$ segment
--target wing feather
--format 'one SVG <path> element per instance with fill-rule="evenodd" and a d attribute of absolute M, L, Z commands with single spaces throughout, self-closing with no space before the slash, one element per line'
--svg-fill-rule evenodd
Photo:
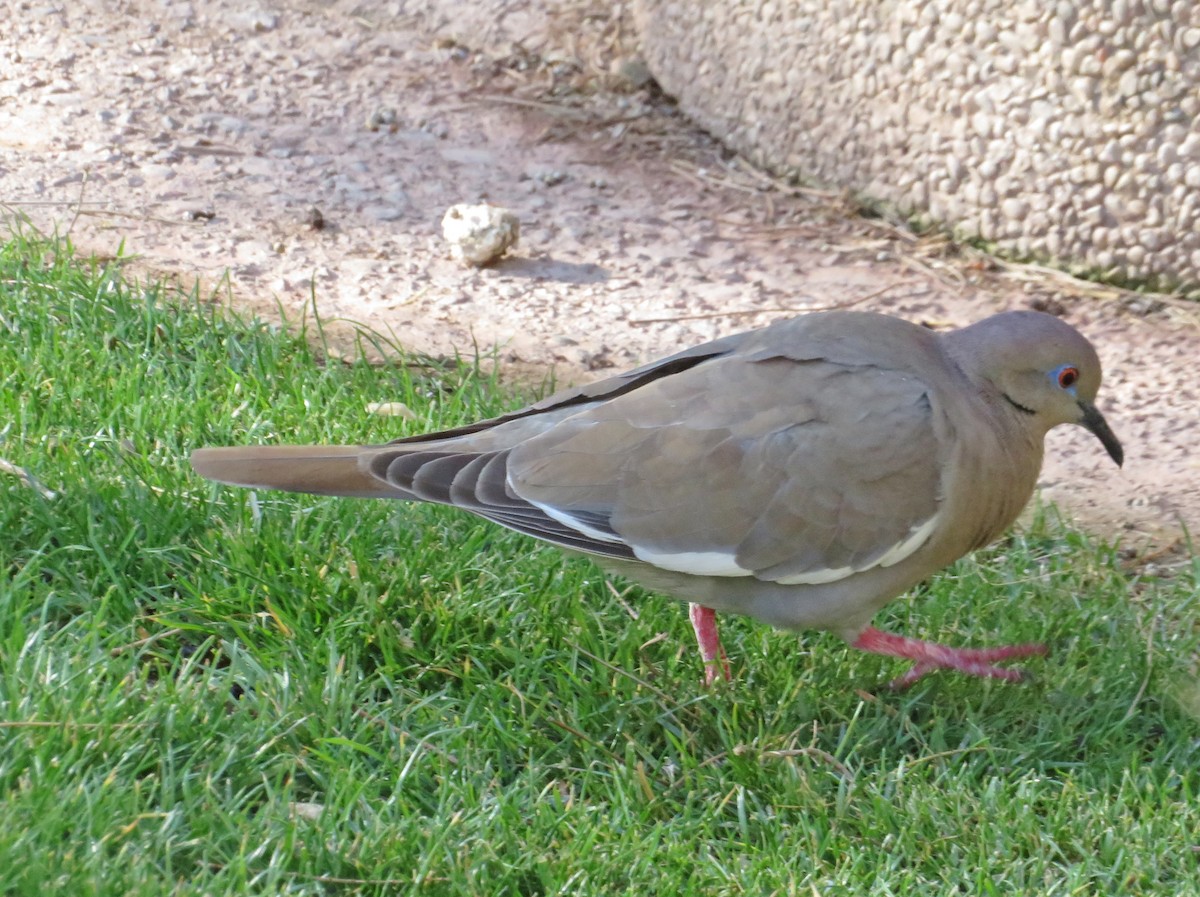
<path fill-rule="evenodd" d="M 665 569 L 711 576 L 739 576 L 786 583 L 826 583 L 865 569 L 894 564 L 921 548 L 936 530 L 953 430 L 937 400 L 936 381 L 951 368 L 929 332 L 878 315 L 807 315 L 708 344 L 595 384 L 565 391 L 499 418 L 373 447 L 288 447 L 197 451 L 192 462 L 201 473 L 231 482 L 324 493 L 419 499 L 459 506 L 497 523 L 571 549 L 617 558 L 636 558 Z"/>
<path fill-rule="evenodd" d="M 669 402 L 658 394 L 657 383 L 581 413 L 514 449 L 509 460 L 509 483 L 514 492 L 539 506 L 604 519 L 641 560 L 672 570 L 790 582 L 828 582 L 874 566 L 895 563 L 920 548 L 933 532 L 942 490 L 940 474 L 945 453 L 930 386 L 913 376 L 888 368 L 783 359 L 752 363 L 718 360 L 672 379 Z M 751 398 L 766 391 L 780 400 L 766 409 Z"/>

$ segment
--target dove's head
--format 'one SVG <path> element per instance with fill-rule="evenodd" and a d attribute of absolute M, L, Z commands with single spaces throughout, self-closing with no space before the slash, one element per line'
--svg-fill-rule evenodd
<path fill-rule="evenodd" d="M 995 387 L 1008 405 L 1044 432 L 1060 424 L 1078 424 L 1093 433 L 1118 465 L 1123 463 L 1123 448 L 1094 403 L 1102 380 L 1100 361 L 1091 343 L 1070 325 L 1051 315 L 1033 311 L 1018 311 L 998 314 L 946 335 L 947 343 L 952 356 L 972 379 L 986 381 Z"/>

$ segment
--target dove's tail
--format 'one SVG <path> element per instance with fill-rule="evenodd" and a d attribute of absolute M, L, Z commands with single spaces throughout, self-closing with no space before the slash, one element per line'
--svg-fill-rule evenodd
<path fill-rule="evenodd" d="M 232 485 L 335 496 L 401 498 L 412 497 L 359 468 L 359 459 L 367 446 L 314 446 L 286 445 L 203 448 L 191 453 L 190 462 L 194 470 L 203 477 Z"/>

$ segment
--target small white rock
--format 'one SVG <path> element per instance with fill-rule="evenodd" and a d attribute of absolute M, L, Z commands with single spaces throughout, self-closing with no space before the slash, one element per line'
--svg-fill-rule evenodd
<path fill-rule="evenodd" d="M 1028 214 L 1029 208 L 1027 203 L 1020 199 L 1016 198 L 1006 198 L 1001 205 L 1001 209 L 1004 215 L 1011 221 L 1021 221 Z"/>
<path fill-rule="evenodd" d="M 293 802 L 288 805 L 292 818 L 304 819 L 308 821 L 318 821 L 321 817 L 325 808 L 323 804 L 311 802 Z"/>
<path fill-rule="evenodd" d="M 406 403 L 396 402 L 381 402 L 379 403 L 368 403 L 366 409 L 369 414 L 381 416 L 396 416 L 406 420 L 416 420 L 416 415 Z"/>
<path fill-rule="evenodd" d="M 496 261 L 518 241 L 520 226 L 518 217 L 507 209 L 487 204 L 472 205 L 460 204 L 451 207 L 442 219 L 443 236 L 449 244 L 452 257 L 469 265 L 480 267 Z"/>
<path fill-rule="evenodd" d="M 1139 241 L 1141 245 L 1151 252 L 1161 249 L 1164 244 L 1163 236 L 1159 231 L 1153 230 L 1144 230 L 1139 235 Z"/>

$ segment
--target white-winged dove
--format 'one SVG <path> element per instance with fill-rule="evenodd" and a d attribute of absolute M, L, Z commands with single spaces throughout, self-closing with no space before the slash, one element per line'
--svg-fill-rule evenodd
<path fill-rule="evenodd" d="M 1101 382 L 1101 366 L 1092 345 L 1071 326 L 1048 314 L 1024 311 L 1000 314 L 943 335 L 887 315 L 851 312 L 814 313 L 705 344 L 609 379 L 566 391 L 495 419 L 375 446 L 301 446 L 204 448 L 190 456 L 194 469 L 205 477 L 232 484 L 331 495 L 406 499 L 449 504 L 569 550 L 589 554 L 604 567 L 689 603 L 708 681 L 729 670 L 717 636 L 714 612 L 744 614 L 780 627 L 829 629 L 862 650 L 913 660 L 912 668 L 892 684 L 907 685 L 936 667 L 1016 681 L 1023 673 L 996 662 L 1045 652 L 1039 644 L 961 650 L 882 632 L 868 623 L 885 603 L 963 555 L 996 539 L 1015 519 L 1033 493 L 1048 429 L 1075 423 L 1091 431 L 1120 466 L 1123 450 L 1093 402 Z"/>

